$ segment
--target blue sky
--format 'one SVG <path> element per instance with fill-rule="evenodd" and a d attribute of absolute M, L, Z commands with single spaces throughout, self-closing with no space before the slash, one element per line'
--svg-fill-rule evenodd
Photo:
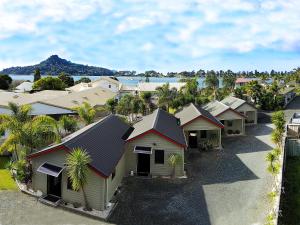
<path fill-rule="evenodd" d="M 162 72 L 205 69 L 230 69 L 235 71 L 244 70 L 289 70 L 300 66 L 300 0 L 294 0 L 67 0 L 41 0 L 37 1 L 19 0 L 0 0 L 0 69 L 12 66 L 35 64 L 54 54 L 74 62 L 105 67 L 118 70 L 134 70 L 141 71 L 154 69 Z"/>

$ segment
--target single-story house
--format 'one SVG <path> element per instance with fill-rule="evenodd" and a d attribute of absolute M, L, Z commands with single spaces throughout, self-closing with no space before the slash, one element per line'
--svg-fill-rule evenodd
<path fill-rule="evenodd" d="M 295 88 L 296 87 L 287 87 L 281 90 L 280 91 L 280 96 L 281 94 L 284 98 L 284 107 L 285 107 L 296 97 Z"/>
<path fill-rule="evenodd" d="M 15 88 L 15 91 L 18 92 L 28 92 L 32 91 L 33 87 L 32 89 L 33 85 L 33 82 L 25 81 L 23 82 Z"/>
<path fill-rule="evenodd" d="M 91 161 L 89 165 L 89 169 L 87 181 L 85 188 L 88 203 L 93 209 L 102 210 L 106 208 L 125 175 L 125 160 L 124 153 L 127 136 L 132 132 L 132 128 L 116 116 L 111 115 L 97 122 L 83 128 L 67 137 L 59 144 L 54 145 L 32 154 L 28 158 L 32 166 L 32 186 L 33 190 L 43 192 L 41 200 L 49 203 L 56 204 L 62 199 L 66 202 L 84 204 L 84 202 L 82 190 L 74 191 L 71 184 L 66 167 L 66 157 L 72 152 L 74 148 L 82 148 L 89 154 Z"/>
<path fill-rule="evenodd" d="M 252 81 L 259 81 L 257 82 L 261 83 L 261 80 L 257 78 L 248 78 L 240 77 L 238 78 L 237 78 L 235 82 L 235 86 L 236 88 L 239 87 L 245 86 L 247 84 Z"/>
<path fill-rule="evenodd" d="M 116 93 L 118 93 L 120 88 L 121 84 L 117 79 L 113 77 L 103 76 L 96 80 L 88 83 L 83 83 L 85 82 L 80 83 L 66 89 L 72 92 L 78 92 L 93 88 L 95 88 L 99 87 L 106 90 Z"/>
<path fill-rule="evenodd" d="M 169 157 L 173 154 L 179 154 L 182 159 L 175 169 L 175 175 L 180 176 L 184 175 L 184 154 L 186 147 L 186 141 L 183 130 L 180 125 L 180 120 L 165 111 L 161 109 L 157 109 L 151 114 L 146 116 L 140 121 L 133 125 L 134 129 L 127 140 L 126 151 L 125 158 L 126 156 L 126 173 L 149 176 L 170 176 L 173 172 L 173 168 L 168 162 Z"/>
<path fill-rule="evenodd" d="M 223 103 L 216 100 L 215 100 L 203 106 L 203 110 L 204 109 L 209 112 L 224 125 L 224 129 L 222 129 L 222 135 L 224 136 L 239 135 L 244 135 L 245 133 L 245 122 L 246 116 L 228 106 Z"/>
<path fill-rule="evenodd" d="M 208 142 L 212 143 L 214 147 L 219 148 L 221 147 L 221 131 L 225 126 L 209 112 L 201 107 L 191 103 L 183 108 L 174 115 L 181 120 L 181 127 L 183 128 L 188 144 L 189 148 L 197 148 L 204 144 Z"/>
<path fill-rule="evenodd" d="M 246 101 L 242 99 L 237 98 L 232 96 L 229 96 L 222 100 L 221 102 L 235 110 L 242 114 L 243 114 L 246 116 L 245 123 L 247 125 L 257 124 L 257 108 L 251 104 Z"/>

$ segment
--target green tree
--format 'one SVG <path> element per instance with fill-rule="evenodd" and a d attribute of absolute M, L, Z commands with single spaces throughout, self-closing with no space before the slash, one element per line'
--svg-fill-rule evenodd
<path fill-rule="evenodd" d="M 64 135 L 69 134 L 75 132 L 78 128 L 78 124 L 76 119 L 70 116 L 64 115 L 59 119 L 58 123 L 60 127 L 64 132 Z"/>
<path fill-rule="evenodd" d="M 112 113 L 113 115 L 116 111 L 116 108 L 118 104 L 116 100 L 113 98 L 107 100 L 105 105 L 106 109 Z"/>
<path fill-rule="evenodd" d="M 255 104 L 257 104 L 258 100 L 261 98 L 263 90 L 263 87 L 257 82 L 259 81 L 253 81 L 249 82 L 246 86 L 246 93 L 253 99 Z"/>
<path fill-rule="evenodd" d="M 182 156 L 181 155 L 177 153 L 174 153 L 170 155 L 168 159 L 168 161 L 169 165 L 172 167 L 172 177 L 174 178 L 176 174 L 176 166 L 181 164 L 183 159 L 182 160 Z"/>
<path fill-rule="evenodd" d="M 19 158 L 20 154 L 25 154 L 33 152 L 34 149 L 44 146 L 58 139 L 58 134 L 55 125 L 55 121 L 53 118 L 46 116 L 40 116 L 32 117 L 30 114 L 32 109 L 30 105 L 26 105 L 20 106 L 14 103 L 9 103 L 9 108 L 12 114 L 4 114 L 0 115 L 0 131 L 8 131 L 8 136 L 5 140 L 0 147 L 0 153 L 6 150 L 14 153 L 17 159 Z"/>
<path fill-rule="evenodd" d="M 66 86 L 64 82 L 60 79 L 55 77 L 51 77 L 47 76 L 49 77 L 44 77 L 39 80 L 35 82 L 34 81 L 33 89 L 40 90 L 64 90 Z"/>
<path fill-rule="evenodd" d="M 73 77 L 70 77 L 72 76 L 64 72 L 61 72 L 58 76 L 58 77 L 65 85 L 65 86 L 69 87 L 74 86 L 74 81 Z"/>
<path fill-rule="evenodd" d="M 285 125 L 286 121 L 285 120 L 285 116 L 283 111 L 277 111 L 272 114 L 272 118 L 271 119 L 273 124 L 275 125 L 276 129 L 283 133 L 285 129 Z"/>
<path fill-rule="evenodd" d="M 227 72 L 227 74 L 223 76 L 223 86 L 224 88 L 229 90 L 231 93 L 234 89 L 235 85 L 236 77 L 230 73 L 228 74 Z"/>
<path fill-rule="evenodd" d="M 34 82 L 39 81 L 37 80 L 41 79 L 40 69 L 38 67 L 36 70 L 35 68 L 34 77 Z"/>
<path fill-rule="evenodd" d="M 152 97 L 152 93 L 150 92 L 142 92 L 140 95 L 140 97 L 143 101 L 145 105 L 145 114 L 147 114 L 151 112 L 153 108 L 151 99 Z"/>
<path fill-rule="evenodd" d="M 169 112 L 170 105 L 171 105 L 173 100 L 176 98 L 177 94 L 177 89 L 175 88 L 170 89 L 169 83 L 165 83 L 167 84 L 163 84 L 161 87 L 157 87 L 156 90 L 158 97 L 158 105 L 161 107 L 165 107 L 168 112 Z"/>
<path fill-rule="evenodd" d="M 206 74 L 205 81 L 204 81 L 207 88 L 212 90 L 213 91 L 213 95 L 215 99 L 216 97 L 216 92 L 219 87 L 219 81 L 218 77 L 214 71 L 210 71 L 210 72 Z"/>
<path fill-rule="evenodd" d="M 86 151 L 80 148 L 75 148 L 68 156 L 66 161 L 67 167 L 68 175 L 70 178 L 72 184 L 72 188 L 76 191 L 81 190 L 82 192 L 85 204 L 85 209 L 89 211 L 91 210 L 91 209 L 88 203 L 86 195 L 85 188 L 84 188 L 87 183 L 89 170 L 88 166 L 91 161 L 90 157 Z"/>
<path fill-rule="evenodd" d="M 4 74 L 0 74 L 0 89 L 7 90 L 9 89 L 10 85 L 12 82 L 12 78 L 8 75 Z"/>
<path fill-rule="evenodd" d="M 82 106 L 75 108 L 75 109 L 78 113 L 78 114 L 81 119 L 85 124 L 85 125 L 89 125 L 89 124 L 93 123 L 96 115 L 96 111 L 95 110 L 89 103 L 85 102 L 84 102 Z"/>
<path fill-rule="evenodd" d="M 87 77 L 83 77 L 81 78 L 75 82 L 75 84 L 84 83 L 90 83 L 91 81 L 91 79 Z"/>

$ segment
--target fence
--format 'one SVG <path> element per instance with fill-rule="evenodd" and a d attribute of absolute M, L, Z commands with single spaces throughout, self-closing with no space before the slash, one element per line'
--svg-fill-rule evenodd
<path fill-rule="evenodd" d="M 300 139 L 287 139 L 286 144 L 286 150 L 287 152 L 286 151 L 287 156 L 300 156 Z"/>

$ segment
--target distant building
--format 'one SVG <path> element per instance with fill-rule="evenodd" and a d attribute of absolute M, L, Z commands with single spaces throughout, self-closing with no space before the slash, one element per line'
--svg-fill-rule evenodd
<path fill-rule="evenodd" d="M 32 91 L 33 87 L 32 89 L 33 85 L 33 82 L 30 82 L 26 81 L 22 83 L 15 88 L 15 92 L 22 92 L 20 93 L 28 92 Z"/>

